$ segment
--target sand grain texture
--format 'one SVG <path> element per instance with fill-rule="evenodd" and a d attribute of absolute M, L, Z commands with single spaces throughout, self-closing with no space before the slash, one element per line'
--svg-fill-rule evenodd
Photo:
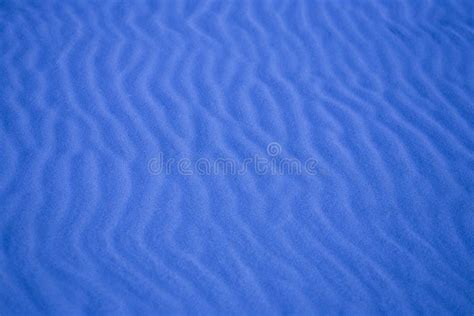
<path fill-rule="evenodd" d="M 474 311 L 474 118 L 473 97 L 474 7 L 472 1 L 372 1 L 181 1 L 4 1 L 0 1 L 0 315 L 61 314 L 236 314 L 443 314 L 472 315 Z M 317 159 L 316 175 L 261 175 L 252 170 L 243 175 L 153 175 L 148 162 L 162 152 L 165 157 L 196 159 L 230 158 L 238 162 L 255 155 L 267 157 L 266 146 L 274 141 L 281 145 L 280 158 Z"/>

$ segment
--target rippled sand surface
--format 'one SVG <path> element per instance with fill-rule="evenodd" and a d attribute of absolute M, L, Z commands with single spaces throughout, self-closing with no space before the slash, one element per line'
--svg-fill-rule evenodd
<path fill-rule="evenodd" d="M 155 314 L 249 315 L 314 314 L 474 315 L 474 3 L 469 0 L 424 0 L 204 1 L 23 1 L 3 0 L 0 8 L 0 315 Z M 248 157 L 300 163 L 299 173 L 286 169 L 276 172 L 250 167 L 236 173 L 221 166 L 220 172 L 201 172 L 196 161 L 215 163 L 220 158 L 240 168 Z M 174 162 L 168 171 L 161 162 Z M 307 160 L 316 163 L 308 170 Z"/>

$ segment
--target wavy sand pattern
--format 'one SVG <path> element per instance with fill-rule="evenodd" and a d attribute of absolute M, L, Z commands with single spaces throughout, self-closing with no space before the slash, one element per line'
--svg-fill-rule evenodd
<path fill-rule="evenodd" d="M 17 1 L 0 1 L 0 120 L 0 314 L 246 314 L 474 314 L 474 66 L 474 3 L 468 0 L 328 1 Z M 266 153 L 267 143 L 281 144 L 280 158 L 317 159 L 317 174 L 260 174 L 251 169 L 243 175 L 151 174 L 148 161 L 161 153 L 167 157 L 196 159 L 225 157 L 235 161 Z"/>

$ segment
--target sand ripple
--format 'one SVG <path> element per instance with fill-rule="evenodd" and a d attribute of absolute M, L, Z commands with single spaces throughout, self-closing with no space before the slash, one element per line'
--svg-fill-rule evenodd
<path fill-rule="evenodd" d="M 0 162 L 0 314 L 301 314 L 352 313 L 375 314 L 472 314 L 474 310 L 474 194 L 474 149 L 473 72 L 474 30 L 472 1 L 192 1 L 2 1 L 0 5 Z M 152 175 L 147 162 L 159 154 L 176 159 L 227 158 L 237 161 L 266 153 L 268 143 L 280 146 L 271 155 L 302 160 L 312 156 L 318 163 L 317 175 L 262 175 L 250 170 L 243 175 L 185 176 L 178 173 Z"/>

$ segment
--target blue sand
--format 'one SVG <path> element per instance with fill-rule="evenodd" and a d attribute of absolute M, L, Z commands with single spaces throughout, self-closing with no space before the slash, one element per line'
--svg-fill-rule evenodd
<path fill-rule="evenodd" d="M 153 1 L 27 1 L 1 0 L 0 9 L 0 315 L 8 315 L 378 315 L 474 315 L 474 2 L 470 0 L 361 0 L 267 1 L 263 0 Z"/>

